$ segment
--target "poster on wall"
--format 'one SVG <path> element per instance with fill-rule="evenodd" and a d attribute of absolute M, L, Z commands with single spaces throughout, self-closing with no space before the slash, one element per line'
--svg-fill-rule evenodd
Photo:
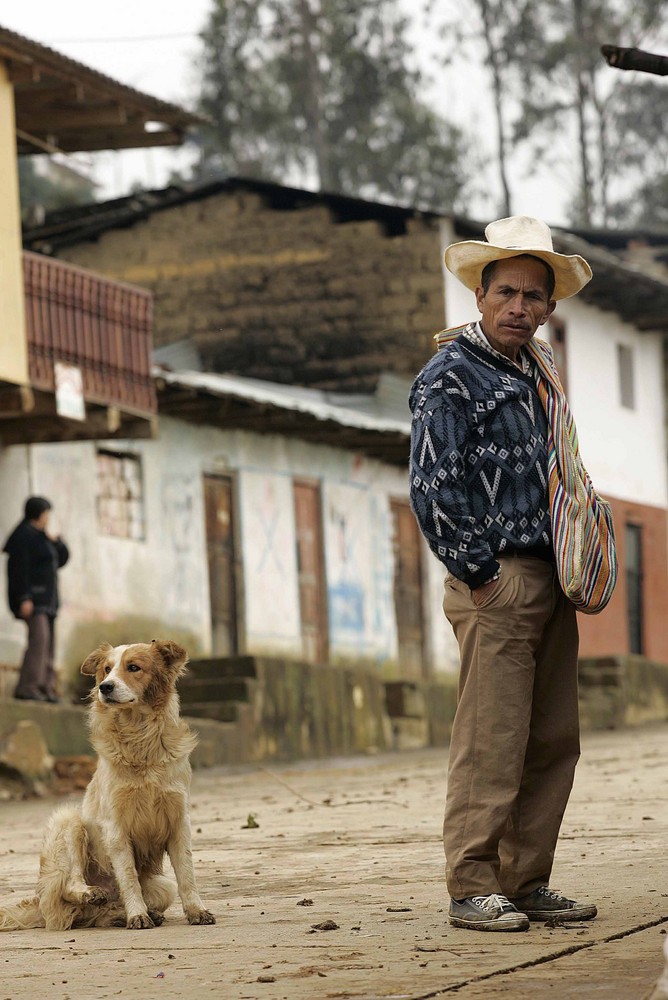
<path fill-rule="evenodd" d="M 55 362 L 54 367 L 56 407 L 56 411 L 59 416 L 74 420 L 85 421 L 86 417 L 82 373 L 79 367 L 59 362 Z"/>

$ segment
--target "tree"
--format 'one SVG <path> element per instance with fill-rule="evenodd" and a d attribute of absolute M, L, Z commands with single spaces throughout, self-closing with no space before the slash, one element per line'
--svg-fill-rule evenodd
<path fill-rule="evenodd" d="M 648 100 L 654 109 L 666 109 L 659 82 L 640 88 L 632 75 L 612 74 L 599 54 L 602 43 L 636 43 L 665 23 L 668 13 L 664 0 L 542 0 L 472 0 L 468 18 L 451 2 L 449 20 L 435 25 L 441 40 L 441 53 L 459 49 L 468 62 L 463 72 L 471 73 L 470 61 L 480 63 L 480 79 L 487 81 L 495 124 L 494 160 L 498 171 L 501 212 L 511 214 L 514 172 L 520 160 L 529 158 L 531 172 L 546 163 L 570 177 L 570 219 L 579 225 L 608 224 L 631 212 L 641 161 L 645 172 L 651 162 L 656 171 L 662 154 L 665 163 L 664 128 L 648 124 L 648 106 L 641 112 L 642 101 Z M 425 0 L 425 15 L 434 21 L 449 6 L 443 0 Z"/>
<path fill-rule="evenodd" d="M 628 81 L 624 89 L 624 101 L 613 110 L 612 125 L 614 133 L 624 138 L 616 152 L 618 163 L 635 182 L 626 196 L 610 204 L 610 218 L 617 222 L 629 225 L 641 225 L 653 228 L 668 228 L 668 138 L 665 126 L 666 112 L 668 108 L 668 88 L 653 78 L 642 77 Z M 661 66 L 661 56 L 649 56 L 655 67 Z M 664 58 L 664 66 L 668 68 L 668 58 Z"/>
<path fill-rule="evenodd" d="M 496 137 L 495 156 L 501 193 L 499 212 L 508 217 L 512 212 L 512 202 L 509 160 L 511 155 L 510 140 L 514 121 L 518 112 L 515 96 L 520 82 L 515 55 L 519 36 L 531 31 L 532 22 L 531 13 L 532 6 L 523 0 L 473 0 L 472 5 L 477 16 L 463 19 L 459 10 L 455 17 L 439 24 L 437 29 L 446 53 L 456 47 L 471 55 L 477 50 L 482 53 L 483 73 L 488 79 L 491 93 Z M 425 13 L 429 19 L 441 8 L 436 0 L 426 0 Z"/>
<path fill-rule="evenodd" d="M 215 0 L 202 39 L 200 108 L 212 124 L 200 134 L 201 156 L 197 174 L 202 177 L 233 173 L 283 180 L 287 178 L 313 179 L 325 190 L 365 196 L 395 197 L 442 208 L 462 207 L 469 174 L 463 163 L 468 150 L 462 133 L 419 100 L 420 74 L 410 66 L 413 54 L 407 39 L 407 21 L 398 13 L 397 0 Z"/>
<path fill-rule="evenodd" d="M 577 181 L 572 204 L 572 220 L 580 225 L 609 224 L 614 214 L 612 185 L 623 183 L 633 165 L 634 156 L 642 151 L 637 144 L 632 156 L 628 137 L 621 124 L 629 119 L 628 110 L 637 105 L 637 85 L 633 78 L 611 75 L 600 55 L 601 42 L 636 44 L 649 32 L 656 31 L 665 21 L 667 12 L 664 0 L 545 0 L 536 8 L 536 15 L 541 18 L 544 43 L 538 48 L 521 48 L 517 55 L 524 63 L 526 83 L 516 140 L 532 140 L 539 155 L 553 145 L 556 134 L 573 131 L 577 153 Z M 651 147 L 652 137 L 636 132 L 636 141 L 641 139 L 645 152 Z"/>
<path fill-rule="evenodd" d="M 29 218 L 38 214 L 73 205 L 85 204 L 95 200 L 96 183 L 80 172 L 64 164 L 40 155 L 39 157 L 21 156 L 18 161 L 19 185 L 21 207 L 24 218 Z M 39 166 L 34 162 L 39 160 Z"/>

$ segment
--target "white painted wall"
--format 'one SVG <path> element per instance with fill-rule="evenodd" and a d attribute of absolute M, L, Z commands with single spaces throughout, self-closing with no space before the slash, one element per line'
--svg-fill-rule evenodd
<path fill-rule="evenodd" d="M 407 499 L 407 471 L 339 449 L 312 445 L 294 439 L 201 427 L 161 416 L 159 439 L 151 441 L 112 442 L 109 449 L 141 455 L 145 490 L 146 540 L 134 541 L 99 535 L 96 516 L 95 443 L 76 443 L 0 449 L 0 537 L 2 541 L 21 517 L 23 502 L 29 493 L 45 494 L 54 504 L 53 520 L 72 550 L 71 561 L 59 574 L 62 606 L 58 622 L 58 662 L 72 670 L 82 634 L 115 641 L 119 622 L 134 621 L 144 640 L 144 628 L 171 628 L 192 636 L 192 652 L 206 654 L 211 649 L 211 638 L 202 479 L 205 473 L 234 473 L 238 486 L 238 530 L 242 551 L 246 650 L 300 658 L 301 642 L 292 481 L 294 476 L 322 481 L 323 532 L 328 593 L 330 654 L 333 662 L 362 659 L 382 667 L 397 661 L 397 638 L 394 608 L 391 497 Z M 435 671 L 453 669 L 453 659 L 440 606 L 443 574 L 440 565 L 428 552 L 425 571 L 427 639 Z M 0 660 L 18 663 L 24 640 L 25 626 L 11 618 L 4 599 L 5 571 L 1 573 Z"/>
<path fill-rule="evenodd" d="M 599 492 L 638 503 L 664 507 L 668 506 L 668 493 L 664 415 L 663 355 L 660 335 L 641 332 L 623 321 L 614 313 L 594 308 L 573 297 L 558 304 L 558 313 L 566 324 L 569 399 L 575 416 L 583 459 Z M 617 350 L 617 344 L 625 344 L 633 350 L 635 382 L 635 406 L 633 410 L 622 407 L 620 399 Z"/>

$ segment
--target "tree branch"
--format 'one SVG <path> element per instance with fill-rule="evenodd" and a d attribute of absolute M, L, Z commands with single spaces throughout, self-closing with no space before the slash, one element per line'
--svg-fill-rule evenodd
<path fill-rule="evenodd" d="M 610 66 L 617 69 L 626 70 L 635 70 L 662 76 L 668 75 L 668 56 L 664 56 L 647 52 L 636 48 L 626 48 L 610 45 L 602 45 L 601 52 Z"/>

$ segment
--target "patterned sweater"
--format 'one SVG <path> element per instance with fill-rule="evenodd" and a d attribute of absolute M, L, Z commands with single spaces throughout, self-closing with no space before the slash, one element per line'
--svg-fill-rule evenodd
<path fill-rule="evenodd" d="M 430 547 L 453 575 L 474 589 L 491 579 L 500 568 L 496 555 L 525 551 L 548 558 L 552 557 L 547 469 L 547 420 L 532 377 L 464 333 L 449 343 L 430 360 L 415 381 L 410 394 L 410 407 L 413 414 L 411 443 L 410 484 L 411 506 Z"/>

